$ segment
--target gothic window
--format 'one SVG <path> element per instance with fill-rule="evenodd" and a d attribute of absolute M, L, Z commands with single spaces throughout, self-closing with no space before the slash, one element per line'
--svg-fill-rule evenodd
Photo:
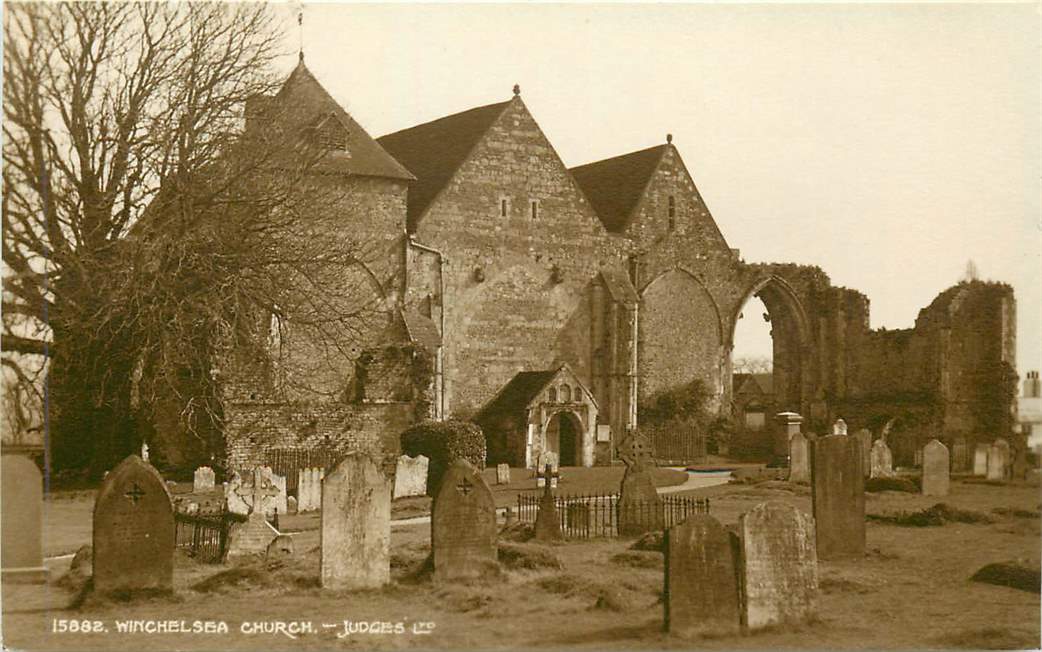
<path fill-rule="evenodd" d="M 570 386 L 567 384 L 562 384 L 560 388 L 560 394 L 561 402 L 567 403 L 572 401 L 572 392 Z"/>
<path fill-rule="evenodd" d="M 548 393 L 549 403 L 556 403 L 558 399 L 557 391 L 555 387 L 550 387 Z"/>
<path fill-rule="evenodd" d="M 668 198 L 668 227 L 670 231 L 674 231 L 676 224 L 676 207 L 675 196 L 671 195 Z"/>

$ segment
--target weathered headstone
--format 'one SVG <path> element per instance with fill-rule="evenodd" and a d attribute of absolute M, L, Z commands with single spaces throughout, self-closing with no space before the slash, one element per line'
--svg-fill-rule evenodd
<path fill-rule="evenodd" d="M 842 418 L 838 418 L 834 423 L 832 427 L 832 435 L 848 435 L 848 428 L 846 422 Z"/>
<path fill-rule="evenodd" d="M 894 477 L 892 465 L 892 453 L 886 442 L 882 439 L 878 439 L 872 444 L 870 459 L 870 477 L 877 478 Z"/>
<path fill-rule="evenodd" d="M 43 563 L 42 550 L 42 476 L 36 464 L 27 457 L 19 455 L 3 455 L 0 464 L 0 478 L 2 482 L 2 492 L 0 496 L 0 553 L 3 582 L 40 583 L 46 582 L 48 572 Z"/>
<path fill-rule="evenodd" d="M 497 464 L 497 485 L 510 484 L 510 468 L 507 463 Z"/>
<path fill-rule="evenodd" d="M 212 468 L 204 466 L 196 469 L 194 473 L 193 482 L 193 493 L 201 493 L 211 491 L 215 485 L 215 474 Z"/>
<path fill-rule="evenodd" d="M 169 590 L 172 586 L 175 527 L 171 497 L 158 471 L 133 454 L 125 459 L 104 478 L 95 501 L 93 516 L 93 587 L 100 593 L 146 589 Z"/>
<path fill-rule="evenodd" d="M 697 514 L 665 532 L 664 597 L 665 627 L 668 632 L 682 636 L 700 633 L 725 633 L 739 630 L 741 622 L 736 557 L 737 540 L 712 516 Z"/>
<path fill-rule="evenodd" d="M 295 549 L 295 543 L 292 535 L 286 534 L 278 534 L 269 544 L 264 555 L 268 559 L 279 559 L 293 556 Z"/>
<path fill-rule="evenodd" d="M 556 507 L 556 500 L 550 487 L 546 486 L 538 505 L 538 509 L 534 527 L 534 539 L 541 541 L 551 541 L 563 539 L 559 513 Z M 551 475 L 551 469 L 548 464 L 545 470 L 546 475 Z"/>
<path fill-rule="evenodd" d="M 815 522 L 817 555 L 820 559 L 828 560 L 851 556 L 863 556 L 865 549 L 865 512 L 864 479 L 861 468 L 861 458 L 860 445 L 855 438 L 837 435 L 818 438 L 812 445 L 812 500 Z"/>
<path fill-rule="evenodd" d="M 949 452 L 946 446 L 937 439 L 933 439 L 924 446 L 923 457 L 922 480 L 922 496 L 945 496 L 949 494 L 950 472 L 950 465 Z"/>
<path fill-rule="evenodd" d="M 319 509 L 321 504 L 321 484 L 324 470 L 318 467 L 301 469 L 298 476 L 298 512 L 307 512 Z"/>
<path fill-rule="evenodd" d="M 631 433 L 619 446 L 619 454 L 626 466 L 620 489 L 620 496 L 617 506 L 618 531 L 621 536 L 639 536 L 645 532 L 663 530 L 665 519 L 663 502 L 656 489 L 650 473 L 650 445 L 636 433 Z"/>
<path fill-rule="evenodd" d="M 795 483 L 809 483 L 810 479 L 809 443 L 803 433 L 797 432 L 791 436 L 789 443 L 789 481 Z"/>
<path fill-rule="evenodd" d="M 321 516 L 321 584 L 326 588 L 355 590 L 380 587 L 390 582 L 390 541 L 391 485 L 377 464 L 368 455 L 356 452 L 346 456 L 322 482 Z"/>
<path fill-rule="evenodd" d="M 457 459 L 448 469 L 443 477 L 432 505 L 431 525 L 432 529 L 431 542 L 435 581 L 441 581 L 480 576 L 496 565 L 497 559 L 495 505 L 491 491 L 481 474 L 465 459 Z"/>
<path fill-rule="evenodd" d="M 414 458 L 403 454 L 398 459 L 395 472 L 393 498 L 426 495 L 429 460 L 426 456 L 420 455 Z"/>
<path fill-rule="evenodd" d="M 224 492 L 227 512 L 244 515 L 249 514 L 251 507 L 241 495 L 245 490 L 243 478 L 238 472 L 233 472 L 224 485 Z"/>
<path fill-rule="evenodd" d="M 866 476 L 870 473 L 871 464 L 870 459 L 872 443 L 872 433 L 866 429 L 861 429 L 854 433 L 854 438 L 858 441 L 860 448 L 862 459 L 862 471 Z"/>
<path fill-rule="evenodd" d="M 287 496 L 287 514 L 295 514 L 298 512 L 298 508 L 297 499 L 292 496 Z"/>
<path fill-rule="evenodd" d="M 973 468 L 973 474 L 976 476 L 986 476 L 988 472 L 988 462 L 989 446 L 985 444 L 977 444 L 974 451 Z"/>
<path fill-rule="evenodd" d="M 814 520 L 793 507 L 779 503 L 764 503 L 739 517 L 740 561 L 740 575 L 743 588 L 742 613 L 743 625 L 752 630 L 775 624 L 804 622 L 813 616 L 817 604 L 818 578 Z"/>
<path fill-rule="evenodd" d="M 559 459 L 556 453 L 549 451 L 545 451 L 540 454 L 536 477 L 537 479 L 537 487 L 542 488 L 546 482 L 546 469 L 549 467 L 551 471 L 550 474 L 551 487 L 555 488 L 558 486 L 559 474 Z"/>
<path fill-rule="evenodd" d="M 987 464 L 987 479 L 1003 481 L 1007 480 L 1007 467 L 1009 464 L 1009 444 L 1003 439 L 997 439 L 992 445 L 989 450 Z"/>

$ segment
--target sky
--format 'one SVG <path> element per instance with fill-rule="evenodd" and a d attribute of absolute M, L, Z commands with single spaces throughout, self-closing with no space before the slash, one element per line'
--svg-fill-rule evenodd
<path fill-rule="evenodd" d="M 795 262 L 820 266 L 836 285 L 857 289 L 871 299 L 871 327 L 907 328 L 938 293 L 958 282 L 972 259 L 981 279 L 1011 283 L 1018 304 L 1017 371 L 1042 369 L 1042 41 L 1039 4 L 744 5 L 722 4 L 566 5 L 304 4 L 303 40 L 296 21 L 297 3 L 277 7 L 285 26 L 284 73 L 295 65 L 301 39 L 308 67 L 373 137 L 474 107 L 508 99 L 516 82 L 529 109 L 568 167 L 660 144 L 670 133 L 723 235 L 747 262 Z M 757 355 L 770 352 L 758 307 L 749 305 L 734 355 Z"/>

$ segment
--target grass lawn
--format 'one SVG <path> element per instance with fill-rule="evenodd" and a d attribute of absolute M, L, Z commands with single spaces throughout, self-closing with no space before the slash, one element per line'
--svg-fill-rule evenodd
<path fill-rule="evenodd" d="M 530 544 L 522 559 L 539 560 L 548 551 L 560 561 L 560 568 L 507 566 L 500 577 L 472 583 L 437 585 L 416 572 L 429 551 L 429 525 L 398 526 L 392 529 L 392 585 L 377 591 L 333 594 L 318 587 L 318 532 L 300 533 L 295 558 L 271 568 L 258 561 L 227 566 L 201 565 L 180 556 L 176 563 L 174 596 L 131 603 L 108 603 L 90 599 L 78 609 L 65 609 L 73 597 L 53 583 L 47 587 L 4 587 L 4 644 L 15 649 L 107 650 L 300 649 L 503 649 L 510 648 L 645 649 L 952 649 L 1022 649 L 1039 647 L 1039 593 L 968 581 L 985 564 L 1016 560 L 1040 568 L 1039 486 L 994 486 L 957 482 L 944 500 L 891 492 L 867 496 L 868 513 L 884 515 L 923 509 L 938 503 L 988 516 L 986 523 L 950 523 L 935 527 L 903 527 L 871 520 L 867 524 L 868 552 L 862 559 L 820 563 L 819 621 L 810 625 L 772 629 L 746 636 L 684 640 L 662 633 L 662 559 L 660 553 L 629 551 L 627 540 L 596 540 L 543 547 Z M 774 481 L 755 485 L 725 485 L 697 491 L 712 498 L 712 513 L 726 525 L 759 502 L 776 499 L 810 512 L 808 489 Z M 115 622 L 126 619 L 223 620 L 228 634 L 118 634 Z M 403 634 L 354 634 L 338 639 L 345 621 L 403 623 Z M 307 622 L 312 631 L 292 638 L 283 633 L 250 633 L 253 622 Z M 54 619 L 98 620 L 108 633 L 53 633 Z M 432 634 L 411 634 L 417 623 L 434 623 Z"/>

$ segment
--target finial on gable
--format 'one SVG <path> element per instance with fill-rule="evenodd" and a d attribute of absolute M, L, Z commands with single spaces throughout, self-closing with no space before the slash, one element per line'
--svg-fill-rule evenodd
<path fill-rule="evenodd" d="M 673 135 L 671 133 L 667 133 L 666 138 L 666 140 L 667 144 L 671 144 L 673 139 Z"/>
<path fill-rule="evenodd" d="M 513 95 L 515 96 L 519 96 L 520 94 L 520 88 L 519 84 L 514 84 L 513 89 Z"/>

